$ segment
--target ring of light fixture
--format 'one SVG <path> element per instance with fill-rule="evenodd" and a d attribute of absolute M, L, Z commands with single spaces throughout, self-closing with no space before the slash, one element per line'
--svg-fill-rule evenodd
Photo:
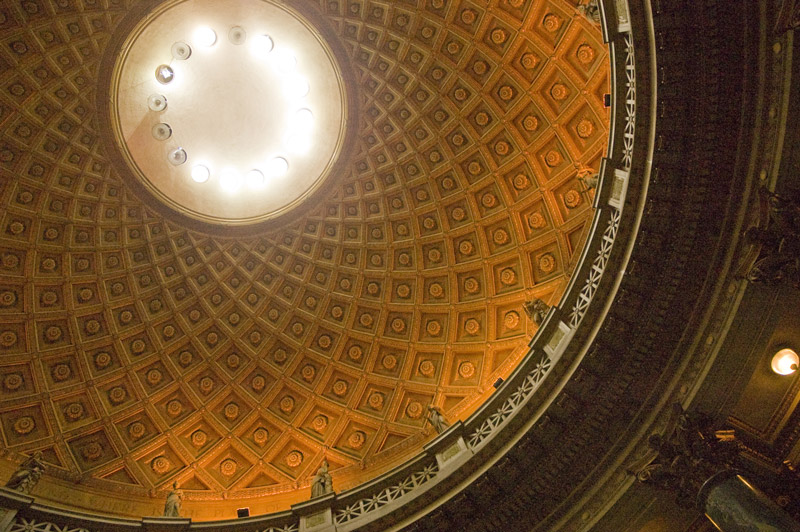
<path fill-rule="evenodd" d="M 321 188 L 344 150 L 349 109 L 345 84 L 338 62 L 328 43 L 299 12 L 275 0 L 169 0 L 159 6 L 126 37 L 113 69 L 109 96 L 112 131 L 117 149 L 140 185 L 176 213 L 204 222 L 228 226 L 247 225 L 277 218 L 298 206 Z"/>

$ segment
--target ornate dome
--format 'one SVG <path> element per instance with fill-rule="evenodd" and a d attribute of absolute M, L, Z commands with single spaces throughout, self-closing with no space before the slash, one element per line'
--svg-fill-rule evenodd
<path fill-rule="evenodd" d="M 800 376 L 770 369 L 776 354 L 800 349 L 797 289 L 800 285 L 800 183 L 796 174 L 800 116 L 797 100 L 800 6 L 795 2 L 600 0 L 598 7 L 573 0 L 300 0 L 290 3 L 292 16 L 330 56 L 347 134 L 320 180 L 273 213 L 204 219 L 161 198 L 145 181 L 193 179 L 218 190 L 225 174 L 263 168 L 258 161 L 219 167 L 197 150 L 211 127 L 187 127 L 198 116 L 164 114 L 166 105 L 185 113 L 177 87 L 205 68 L 256 81 L 222 91 L 243 99 L 284 79 L 243 60 L 249 40 L 271 35 L 271 50 L 279 51 L 288 40 L 235 6 L 281 7 L 276 0 L 20 0 L 0 3 L 0 473 L 12 481 L 0 491 L 1 532 L 156 532 L 165 530 L 247 532 L 494 532 L 498 530 L 625 532 L 668 530 L 711 532 L 710 516 L 724 513 L 725 486 L 744 485 L 715 466 L 737 460 L 743 475 L 796 517 L 800 517 Z M 222 102 L 210 118 L 232 139 L 231 115 L 245 125 L 227 157 L 249 142 L 281 142 L 283 132 L 270 127 L 261 140 L 251 127 L 285 119 Z M 136 60 L 137 35 L 175 5 L 196 7 L 162 28 L 152 50 Z M 680 504 L 697 496 L 699 512 L 679 507 L 672 494 L 642 482 L 682 476 L 675 449 L 701 467 L 678 481 Z M 294 104 L 318 86 L 310 77 L 286 79 L 298 93 L 264 90 L 271 105 L 291 100 L 290 116 L 309 115 Z M 127 66 L 143 64 L 142 84 L 119 100 Z M 114 127 L 120 101 L 140 120 L 141 131 Z M 428 405 L 441 409 L 450 427 L 425 425 Z M 190 18 L 224 4 L 224 23 Z M 168 176 L 141 171 L 152 157 Z M 125 151 L 139 140 L 147 145 L 137 160 Z M 312 127 L 321 108 L 306 99 Z"/>
<path fill-rule="evenodd" d="M 0 55 L 0 167 L 7 178 L 0 181 L 0 430 L 8 459 L 41 450 L 49 465 L 47 499 L 74 507 L 96 506 L 125 516 L 149 515 L 176 479 L 187 493 L 185 507 L 198 519 L 212 518 L 246 502 L 257 513 L 279 510 L 306 498 L 311 477 L 326 455 L 338 490 L 358 486 L 417 454 L 435 435 L 425 424 L 425 407 L 437 404 L 450 422 L 468 417 L 492 394 L 494 381 L 511 375 L 537 328 L 523 312 L 523 303 L 536 297 L 555 304 L 565 291 L 592 223 L 594 194 L 578 178 L 597 171 L 608 144 L 610 122 L 602 98 L 609 90 L 610 65 L 599 28 L 578 14 L 570 0 L 477 2 L 381 2 L 370 0 L 297 2 L 312 27 L 340 54 L 341 78 L 351 96 L 353 149 L 342 152 L 323 189 L 276 221 L 227 233 L 160 206 L 132 178 L 115 142 L 108 102 L 116 54 L 131 31 L 159 2 L 28 0 L 0 9 L 3 51 Z"/>

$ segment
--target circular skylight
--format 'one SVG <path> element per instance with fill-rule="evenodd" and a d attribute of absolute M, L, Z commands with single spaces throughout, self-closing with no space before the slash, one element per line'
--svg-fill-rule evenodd
<path fill-rule="evenodd" d="M 124 154 L 144 185 L 171 207 L 194 218 L 216 223 L 241 224 L 265 220 L 287 212 L 319 187 L 329 172 L 343 144 L 346 108 L 344 86 L 339 70 L 327 45 L 302 17 L 285 6 L 262 0 L 244 0 L 244 10 L 230 10 L 220 1 L 204 0 L 189 2 L 175 2 L 146 22 L 127 45 L 128 52 L 116 68 L 115 84 L 116 102 L 114 118 L 124 146 Z"/>

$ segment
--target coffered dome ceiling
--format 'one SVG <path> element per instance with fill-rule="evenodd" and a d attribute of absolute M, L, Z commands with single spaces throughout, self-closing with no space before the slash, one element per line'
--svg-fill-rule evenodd
<path fill-rule="evenodd" d="M 51 466 L 45 484 L 81 483 L 58 499 L 73 506 L 87 505 L 80 492 L 156 505 L 174 479 L 187 491 L 186 509 L 199 508 L 199 502 L 270 495 L 275 510 L 307 498 L 309 481 L 325 454 L 331 463 L 336 491 L 357 485 L 413 456 L 434 435 L 424 424 L 426 405 L 439 405 L 451 421 L 467 417 L 515 367 L 537 327 L 522 312 L 522 302 L 538 297 L 554 303 L 564 290 L 592 217 L 591 196 L 577 178 L 597 168 L 608 143 L 608 121 L 602 95 L 608 91 L 609 64 L 599 30 L 575 12 L 575 1 L 306 1 L 304 8 L 322 34 L 339 35 L 335 44 L 345 52 L 344 80 L 358 107 L 354 146 L 328 188 L 275 223 L 230 236 L 155 208 L 148 195 L 132 187 L 114 158 L 105 106 L 96 104 L 114 59 L 108 49 L 148 3 L 116 0 L 25 0 L 0 6 L 0 199 L 0 425 L 6 457 L 13 460 L 40 449 Z"/>

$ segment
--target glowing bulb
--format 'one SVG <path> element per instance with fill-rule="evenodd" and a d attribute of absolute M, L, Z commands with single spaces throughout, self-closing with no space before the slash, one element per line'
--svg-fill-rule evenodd
<path fill-rule="evenodd" d="M 161 65 L 156 69 L 156 73 L 155 75 L 158 82 L 162 84 L 169 84 L 174 78 L 174 71 L 170 66 L 166 65 Z"/>
<path fill-rule="evenodd" d="M 238 191 L 242 184 L 242 179 L 240 175 L 233 170 L 224 170 L 221 176 L 220 182 L 223 189 L 228 192 L 231 193 Z"/>
<path fill-rule="evenodd" d="M 278 55 L 276 61 L 276 65 L 279 71 L 286 73 L 293 71 L 297 65 L 297 61 L 296 57 L 292 54 L 285 51 L 281 51 Z"/>
<path fill-rule="evenodd" d="M 246 179 L 247 185 L 251 188 L 255 189 L 262 188 L 265 184 L 265 177 L 263 173 L 258 169 L 254 169 L 247 173 Z"/>
<path fill-rule="evenodd" d="M 208 181 L 210 177 L 210 172 L 209 168 L 203 165 L 197 165 L 193 167 L 191 174 L 192 179 L 197 183 L 204 183 Z"/>
<path fill-rule="evenodd" d="M 281 157 L 274 157 L 269 163 L 269 167 L 268 169 L 269 175 L 278 177 L 284 175 L 288 172 L 289 168 L 289 163 L 285 158 Z"/>
<path fill-rule="evenodd" d="M 217 36 L 213 29 L 204 26 L 197 28 L 194 34 L 194 38 L 197 43 L 202 46 L 209 47 L 213 46 L 217 40 Z"/>
<path fill-rule="evenodd" d="M 274 45 L 272 38 L 267 35 L 261 34 L 263 35 L 257 35 L 253 40 L 253 49 L 257 54 L 261 56 L 265 56 L 272 52 Z"/>
<path fill-rule="evenodd" d="M 793 373 L 798 369 L 798 365 L 800 362 L 800 358 L 794 350 L 786 348 L 778 351 L 774 356 L 771 363 L 771 367 L 774 372 L 780 375 L 789 375 Z"/>
<path fill-rule="evenodd" d="M 306 131 L 312 128 L 314 123 L 314 115 L 310 109 L 305 108 L 297 111 L 295 117 L 294 127 L 299 130 L 303 130 Z"/>
<path fill-rule="evenodd" d="M 310 89 L 308 81 L 300 77 L 294 77 L 287 80 L 284 87 L 287 97 L 302 98 L 308 96 Z"/>
<path fill-rule="evenodd" d="M 285 142 L 287 149 L 294 153 L 303 154 L 307 153 L 311 147 L 311 141 L 308 135 L 300 132 L 296 132 L 287 136 Z"/>

